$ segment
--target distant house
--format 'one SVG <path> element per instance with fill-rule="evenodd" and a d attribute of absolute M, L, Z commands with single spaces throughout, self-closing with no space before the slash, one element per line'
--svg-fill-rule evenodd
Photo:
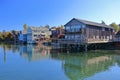
<path fill-rule="evenodd" d="M 20 31 L 19 36 L 19 42 L 22 43 L 27 43 L 27 29 L 22 30 L 24 31 Z"/>
<path fill-rule="evenodd" d="M 115 49 L 120 49 L 120 31 L 118 31 L 115 36 L 114 42 L 115 44 Z"/>
<path fill-rule="evenodd" d="M 40 40 L 44 40 L 50 38 L 51 32 L 48 27 L 28 27 L 27 30 L 27 43 L 36 43 Z"/>
<path fill-rule="evenodd" d="M 64 29 L 60 27 L 56 28 L 57 27 L 51 29 L 52 36 L 51 37 L 53 42 L 57 42 L 58 39 L 64 38 L 65 34 L 64 36 Z"/>
<path fill-rule="evenodd" d="M 65 36 L 64 43 L 67 43 L 70 41 L 70 43 L 100 43 L 109 42 L 113 41 L 115 35 L 114 30 L 112 27 L 105 24 L 99 23 L 94 22 L 80 19 L 72 18 L 74 19 L 70 20 L 66 25 L 65 23 Z M 66 39 L 66 42 L 65 41 Z"/>
<path fill-rule="evenodd" d="M 115 38 L 115 42 L 120 42 L 120 31 L 116 33 Z"/>

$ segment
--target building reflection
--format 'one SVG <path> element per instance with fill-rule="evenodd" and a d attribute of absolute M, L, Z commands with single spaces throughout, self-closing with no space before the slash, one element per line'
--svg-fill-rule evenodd
<path fill-rule="evenodd" d="M 20 52 L 19 51 L 18 45 L 6 44 L 2 44 L 4 43 L 0 44 L 0 47 L 4 48 L 3 49 L 4 62 L 8 61 L 7 60 L 7 52 L 12 51 L 14 53 Z"/>
<path fill-rule="evenodd" d="M 49 47 L 41 46 L 43 45 L 39 46 L 33 45 L 28 45 L 26 46 L 21 46 L 20 49 L 20 55 L 24 58 L 29 60 L 30 61 L 34 61 L 42 59 L 48 58 L 50 54 L 50 48 Z"/>
<path fill-rule="evenodd" d="M 52 48 L 51 50 L 51 47 L 47 47 L 42 45 L 7 45 L 3 44 L 2 46 L 0 43 L 0 45 L 3 49 L 4 53 L 4 61 L 8 60 L 7 59 L 7 57 L 6 57 L 8 52 L 6 51 L 12 51 L 13 54 L 17 53 L 21 53 L 20 54 L 21 57 L 30 61 L 35 61 L 43 59 L 48 59 L 49 57 L 55 60 L 60 60 L 62 62 L 62 66 L 61 66 L 66 76 L 71 80 L 84 80 L 84 79 L 92 76 L 98 73 L 103 72 L 107 70 L 109 70 L 110 67 L 116 64 L 119 66 L 120 66 L 120 50 L 114 50 L 108 51 L 110 50 L 105 50 L 101 51 L 103 50 L 92 51 L 85 53 L 81 52 L 80 54 L 80 52 L 76 53 L 74 52 L 66 54 L 67 52 L 65 50 L 69 51 L 68 50 L 70 49 L 64 49 L 66 50 L 60 49 L 54 49 Z"/>
<path fill-rule="evenodd" d="M 0 47 L 4 48 L 3 49 L 3 58 L 5 63 L 7 59 L 7 54 L 11 52 L 11 53 L 16 54 L 20 53 L 21 57 L 24 57 L 22 58 L 26 59 L 30 61 L 34 61 L 42 59 L 48 59 L 46 58 L 50 57 L 50 51 L 51 47 L 49 47 L 41 45 L 19 45 L 5 44 L 0 44 Z"/>
<path fill-rule="evenodd" d="M 112 51 L 104 51 L 100 52 L 99 51 L 95 52 L 92 52 L 79 54 L 75 53 L 77 54 L 51 54 L 52 58 L 61 60 L 62 62 L 62 67 L 67 77 L 69 77 L 70 80 L 84 80 L 84 79 L 92 76 L 96 74 L 104 71 L 109 70 L 109 68 L 117 63 L 120 67 L 120 55 L 116 54 L 108 54 Z"/>
<path fill-rule="evenodd" d="M 0 44 L 0 48 L 1 47 L 6 51 L 13 51 L 11 52 L 15 53 L 19 52 L 19 46 L 21 45 L 17 45 L 7 44 Z"/>

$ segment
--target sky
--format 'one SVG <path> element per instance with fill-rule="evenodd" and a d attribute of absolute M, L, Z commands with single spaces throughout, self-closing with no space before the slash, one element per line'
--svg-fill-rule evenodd
<path fill-rule="evenodd" d="M 43 26 L 49 24 L 47 25 L 54 26 L 63 25 L 65 24 L 73 18 L 77 18 L 87 20 L 101 23 L 102 19 L 106 24 L 109 24 L 113 22 L 116 22 L 118 25 L 120 22 L 120 0 L 0 0 L 0 31 L 4 30 L 8 31 L 13 30 L 22 30 L 23 28 L 23 24 L 25 24 L 25 23 L 29 26 Z"/>

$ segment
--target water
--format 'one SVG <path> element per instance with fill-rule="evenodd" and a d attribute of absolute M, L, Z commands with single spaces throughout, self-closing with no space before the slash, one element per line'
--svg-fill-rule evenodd
<path fill-rule="evenodd" d="M 22 45 L 10 45 L 0 44 L 0 80 L 120 80 L 120 50 L 98 50 L 90 51 L 86 53 L 82 52 L 77 52 L 73 53 L 66 51 L 66 52 L 62 49 L 57 49 L 59 50 L 52 49 L 52 47 L 39 46 L 31 45 L 24 46 Z"/>

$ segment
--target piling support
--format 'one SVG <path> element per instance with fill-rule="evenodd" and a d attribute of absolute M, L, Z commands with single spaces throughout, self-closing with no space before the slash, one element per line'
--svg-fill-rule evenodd
<path fill-rule="evenodd" d="M 88 46 L 89 45 L 85 44 L 85 52 L 89 51 L 88 50 L 87 48 Z"/>

